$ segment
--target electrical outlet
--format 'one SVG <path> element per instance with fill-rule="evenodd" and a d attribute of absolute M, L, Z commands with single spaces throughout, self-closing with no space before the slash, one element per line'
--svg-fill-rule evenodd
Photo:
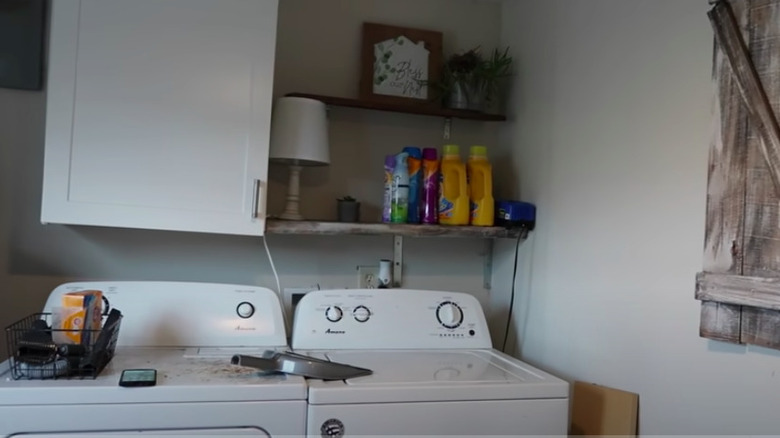
<path fill-rule="evenodd" d="M 357 287 L 363 289 L 370 289 L 377 288 L 379 284 L 378 278 L 379 270 L 379 266 L 357 266 L 358 280 Z"/>

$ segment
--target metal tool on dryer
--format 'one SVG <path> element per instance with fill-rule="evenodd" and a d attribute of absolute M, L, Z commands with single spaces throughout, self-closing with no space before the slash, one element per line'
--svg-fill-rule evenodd
<path fill-rule="evenodd" d="M 255 368 L 267 372 L 278 372 L 325 380 L 344 380 L 373 374 L 371 370 L 341 363 L 333 362 L 290 352 L 280 353 L 272 351 L 266 351 L 262 357 L 243 355 L 234 355 L 231 360 L 231 364 Z"/>

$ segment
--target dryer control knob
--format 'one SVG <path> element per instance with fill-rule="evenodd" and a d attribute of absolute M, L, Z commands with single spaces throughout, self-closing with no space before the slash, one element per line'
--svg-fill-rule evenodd
<path fill-rule="evenodd" d="M 356 321 L 361 322 L 361 323 L 365 322 L 369 319 L 371 314 L 369 310 L 366 306 L 360 305 L 353 310 L 353 315 Z"/>
<path fill-rule="evenodd" d="M 448 301 L 440 303 L 436 311 L 437 318 L 440 324 L 447 328 L 453 329 L 458 327 L 463 322 L 463 313 L 461 308 L 456 303 Z"/>
<path fill-rule="evenodd" d="M 343 312 L 341 308 L 337 306 L 329 306 L 325 313 L 327 320 L 331 322 L 336 322 L 342 319 L 343 315 Z"/>
<path fill-rule="evenodd" d="M 246 319 L 252 317 L 255 311 L 254 306 L 248 302 L 242 302 L 237 305 L 236 311 L 239 317 Z"/>

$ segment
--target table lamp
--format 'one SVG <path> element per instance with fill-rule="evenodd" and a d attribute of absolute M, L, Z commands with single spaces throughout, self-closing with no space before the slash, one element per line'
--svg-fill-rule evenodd
<path fill-rule="evenodd" d="M 279 218 L 290 220 L 304 220 L 299 211 L 300 173 L 303 166 L 317 166 L 329 164 L 329 152 L 328 133 L 326 115 L 326 106 L 323 102 L 313 99 L 294 97 L 284 97 L 277 100 L 273 108 L 271 126 L 269 161 L 288 165 L 290 169 L 289 183 L 285 209 Z"/>

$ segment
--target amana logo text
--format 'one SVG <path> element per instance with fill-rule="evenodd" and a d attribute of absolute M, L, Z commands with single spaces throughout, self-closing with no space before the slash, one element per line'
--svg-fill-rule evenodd
<path fill-rule="evenodd" d="M 344 334 L 345 332 L 346 331 L 340 330 L 334 330 L 328 329 L 324 332 L 327 334 Z"/>

